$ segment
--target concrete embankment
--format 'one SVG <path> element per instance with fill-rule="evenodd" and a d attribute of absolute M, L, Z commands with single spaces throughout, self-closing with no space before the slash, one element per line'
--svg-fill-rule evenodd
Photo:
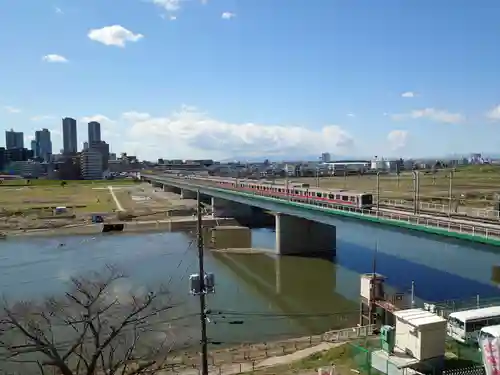
<path fill-rule="evenodd" d="M 144 221 L 134 221 L 124 222 L 114 221 L 110 223 L 84 224 L 80 225 L 76 224 L 63 227 L 47 229 L 35 229 L 19 231 L 13 231 L 5 232 L 8 240 L 9 237 L 30 236 L 55 236 L 78 235 L 96 235 L 104 232 L 113 233 L 129 233 L 152 232 L 171 232 L 196 230 L 197 224 L 196 217 L 190 216 L 188 217 L 173 217 L 168 220 Z M 233 225 L 237 224 L 234 219 L 230 218 L 215 219 L 211 217 L 203 217 L 203 227 L 208 228 L 218 226 Z M 111 226 L 113 227 L 110 231 Z"/>

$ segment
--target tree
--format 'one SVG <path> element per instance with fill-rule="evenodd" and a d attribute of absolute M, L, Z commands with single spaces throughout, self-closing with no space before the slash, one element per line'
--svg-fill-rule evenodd
<path fill-rule="evenodd" d="M 111 268 L 106 277 L 97 274 L 90 278 L 75 278 L 71 280 L 71 289 L 61 298 L 49 298 L 39 302 L 19 302 L 13 305 L 5 303 L 0 320 L 0 373 L 5 374 L 43 375 L 48 374 L 77 375 L 118 374 L 123 375 L 148 374 L 157 374 L 166 364 L 167 355 L 176 341 L 164 330 L 155 331 L 154 327 L 167 322 L 176 306 L 170 302 L 169 294 L 163 291 L 138 294 L 126 293 L 126 299 L 116 293 L 115 286 L 125 277 Z"/>

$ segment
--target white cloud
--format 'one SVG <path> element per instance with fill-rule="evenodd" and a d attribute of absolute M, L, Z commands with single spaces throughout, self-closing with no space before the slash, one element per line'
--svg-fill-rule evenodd
<path fill-rule="evenodd" d="M 185 1 L 183 0 L 152 0 L 153 4 L 154 4 L 164 9 L 169 12 L 174 12 L 179 10 L 181 5 L 181 2 Z"/>
<path fill-rule="evenodd" d="M 223 12 L 221 16 L 222 19 L 224 19 L 228 20 L 233 18 L 237 15 L 235 13 L 227 12 Z"/>
<path fill-rule="evenodd" d="M 113 140 L 113 144 L 119 141 L 122 135 L 123 134 L 119 134 L 116 121 L 104 115 L 100 114 L 94 115 L 81 117 L 78 121 L 79 125 L 86 127 L 89 122 L 94 121 L 101 123 L 102 138 L 105 142 L 106 140 L 109 144 L 111 140 Z"/>
<path fill-rule="evenodd" d="M 298 126 L 268 125 L 249 123 L 230 123 L 214 119 L 192 107 L 184 106 L 180 110 L 166 117 L 154 117 L 145 113 L 131 112 L 123 113 L 122 118 L 128 120 L 128 131 L 126 136 L 121 138 L 122 142 L 127 144 L 129 148 L 136 149 L 141 153 L 141 157 L 152 158 L 171 155 L 171 157 L 211 157 L 215 159 L 241 155 L 249 156 L 258 155 L 281 155 L 308 152 L 327 149 L 332 151 L 341 152 L 352 150 L 354 145 L 353 137 L 339 126 L 335 125 L 329 125 L 322 128 L 313 130 Z"/>
<path fill-rule="evenodd" d="M 200 0 L 201 4 L 204 5 L 208 4 L 208 0 Z"/>
<path fill-rule="evenodd" d="M 53 63 L 66 63 L 69 61 L 64 56 L 56 54 L 49 54 L 42 57 L 42 61 Z"/>
<path fill-rule="evenodd" d="M 405 92 L 401 94 L 401 97 L 406 98 L 413 98 L 417 95 L 413 92 L 410 91 L 406 92 Z"/>
<path fill-rule="evenodd" d="M 403 148 L 406 146 L 408 139 L 408 135 L 409 135 L 408 131 L 404 130 L 394 130 L 388 133 L 387 139 L 389 143 L 392 150 L 398 150 Z"/>
<path fill-rule="evenodd" d="M 54 10 L 56 14 L 64 14 L 64 13 L 61 8 L 57 7 L 54 7 Z"/>
<path fill-rule="evenodd" d="M 167 19 L 171 21 L 173 21 L 177 20 L 177 16 L 176 15 L 160 14 L 160 17 L 163 19 Z"/>
<path fill-rule="evenodd" d="M 355 117 L 355 114 L 351 113 L 348 113 L 347 116 L 350 117 Z"/>
<path fill-rule="evenodd" d="M 147 113 L 143 113 L 134 111 L 129 111 L 131 112 L 126 112 L 122 114 L 122 118 L 125 120 L 134 122 L 143 121 L 147 120 L 151 118 L 151 115 Z"/>
<path fill-rule="evenodd" d="M 492 120 L 500 120 L 500 105 L 499 105 L 495 107 L 486 114 L 486 117 Z"/>
<path fill-rule="evenodd" d="M 15 114 L 20 113 L 21 111 L 20 109 L 15 107 L 9 106 L 4 106 L 4 110 L 10 113 Z"/>
<path fill-rule="evenodd" d="M 32 122 L 33 121 L 39 121 L 54 120 L 55 118 L 55 116 L 49 115 L 38 115 L 36 116 L 31 117 Z"/>
<path fill-rule="evenodd" d="M 447 123 L 460 123 L 465 121 L 465 117 L 459 113 L 452 113 L 445 110 L 440 110 L 432 108 L 424 108 L 426 109 L 414 110 L 408 113 L 399 114 L 395 114 L 391 115 L 393 120 L 419 119 L 427 119 L 438 122 Z"/>
<path fill-rule="evenodd" d="M 103 44 L 108 46 L 112 46 L 125 47 L 126 42 L 136 42 L 143 38 L 144 36 L 138 33 L 136 34 L 120 25 L 111 25 L 113 26 L 108 26 L 98 29 L 91 29 L 88 34 L 88 37 L 92 40 Z"/>
<path fill-rule="evenodd" d="M 114 123 L 114 121 L 108 117 L 104 115 L 100 114 L 96 114 L 96 115 L 80 117 L 79 122 L 80 123 L 88 124 L 90 122 L 94 121 L 98 122 L 102 124 L 110 123 Z"/>

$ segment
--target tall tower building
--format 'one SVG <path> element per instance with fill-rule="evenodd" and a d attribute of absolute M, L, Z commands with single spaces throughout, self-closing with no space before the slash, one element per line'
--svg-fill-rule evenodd
<path fill-rule="evenodd" d="M 52 148 L 51 135 L 49 130 L 44 128 L 44 129 L 35 132 L 36 150 L 36 157 L 40 157 L 45 161 L 50 161 L 52 153 Z"/>
<path fill-rule="evenodd" d="M 12 129 L 9 131 L 5 131 L 6 147 L 8 149 L 13 149 L 24 148 L 24 136 L 23 132 L 17 132 Z"/>
<path fill-rule="evenodd" d="M 99 122 L 93 121 L 88 123 L 88 141 L 89 145 L 92 145 L 93 143 L 97 143 L 101 141 L 101 125 Z"/>
<path fill-rule="evenodd" d="M 64 154 L 75 154 L 77 151 L 77 124 L 75 119 L 66 117 L 62 119 L 63 135 L 63 150 Z"/>

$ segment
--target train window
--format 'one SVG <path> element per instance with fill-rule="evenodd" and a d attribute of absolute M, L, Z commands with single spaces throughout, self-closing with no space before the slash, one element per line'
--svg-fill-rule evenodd
<path fill-rule="evenodd" d="M 373 196 L 370 194 L 364 194 L 363 196 L 362 194 L 361 203 L 363 205 L 369 205 L 373 204 Z"/>
<path fill-rule="evenodd" d="M 328 197 L 330 199 L 334 199 L 334 194 L 329 194 Z"/>
<path fill-rule="evenodd" d="M 322 193 L 318 192 L 317 194 L 316 192 L 316 197 L 321 198 L 322 197 Z"/>
<path fill-rule="evenodd" d="M 341 197 L 338 193 L 336 196 L 337 201 L 338 200 L 342 199 L 341 198 Z"/>
<path fill-rule="evenodd" d="M 352 196 L 348 199 L 352 202 L 356 202 L 356 196 Z"/>
<path fill-rule="evenodd" d="M 349 196 L 345 195 L 342 196 L 342 201 L 346 201 L 345 202 L 349 201 Z"/>

